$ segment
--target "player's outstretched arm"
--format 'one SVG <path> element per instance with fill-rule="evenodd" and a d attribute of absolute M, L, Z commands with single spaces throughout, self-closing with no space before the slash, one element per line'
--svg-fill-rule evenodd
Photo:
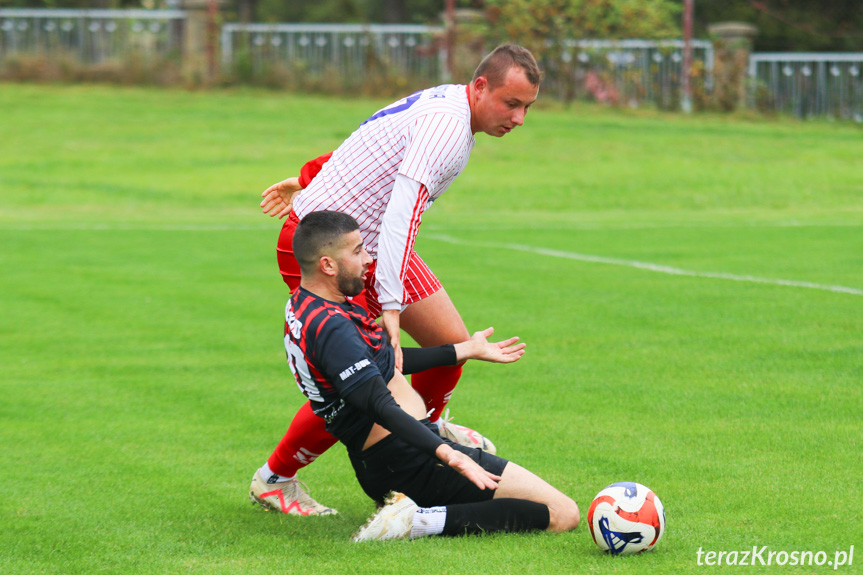
<path fill-rule="evenodd" d="M 296 194 L 303 190 L 298 177 L 292 177 L 275 184 L 266 189 L 262 194 L 263 199 L 260 205 L 264 214 L 270 213 L 270 217 L 278 216 L 280 220 L 291 212 L 292 202 Z"/>
<path fill-rule="evenodd" d="M 511 363 L 519 360 L 524 353 L 525 343 L 517 343 L 520 338 L 514 337 L 498 342 L 491 342 L 487 340 L 494 332 L 494 328 L 490 327 L 484 330 L 475 332 L 469 340 L 454 345 L 458 361 L 459 362 L 471 359 L 497 363 Z"/>
<path fill-rule="evenodd" d="M 489 342 L 488 337 L 492 335 L 494 330 L 490 328 L 477 332 L 467 341 L 457 344 L 453 344 L 424 348 L 403 348 L 403 369 L 399 370 L 406 375 L 441 366 L 448 366 L 457 365 L 469 359 L 500 363 L 511 363 L 519 360 L 524 353 L 526 345 L 518 342 L 519 338 L 514 337 L 498 342 Z"/>

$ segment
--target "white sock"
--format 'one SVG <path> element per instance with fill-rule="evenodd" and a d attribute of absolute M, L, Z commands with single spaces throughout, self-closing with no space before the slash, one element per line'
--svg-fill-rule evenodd
<path fill-rule="evenodd" d="M 279 475 L 270 469 L 268 462 L 259 469 L 261 475 L 266 481 L 267 484 L 271 484 L 275 483 L 288 481 L 292 480 L 297 476 L 290 477 L 286 477 Z"/>
<path fill-rule="evenodd" d="M 442 420 L 443 419 L 439 418 L 437 420 L 433 421 L 430 422 L 435 425 L 436 425 L 439 431 L 441 430 L 442 426 Z M 427 418 L 431 420 L 432 414 L 434 413 L 435 409 L 433 408 L 427 412 L 426 418 Z"/>
<path fill-rule="evenodd" d="M 418 508 L 413 517 L 410 538 L 415 538 L 433 535 L 438 535 L 442 533 L 444 528 L 446 517 L 446 507 L 440 506 L 439 507 L 423 508 Z"/>

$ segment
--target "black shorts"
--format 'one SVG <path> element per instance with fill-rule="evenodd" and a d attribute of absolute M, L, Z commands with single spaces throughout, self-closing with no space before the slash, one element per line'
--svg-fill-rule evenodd
<path fill-rule="evenodd" d="M 425 453 L 396 436 L 391 434 L 365 451 L 359 452 L 348 450 L 349 456 L 359 482 L 366 494 L 379 504 L 383 503 L 384 497 L 391 491 L 404 493 L 421 507 L 428 507 L 485 501 L 493 498 L 495 491 L 490 489 L 480 489 L 469 480 L 433 456 Z M 477 448 L 469 448 L 443 439 L 451 447 L 464 453 L 489 472 L 501 476 L 508 460 L 487 453 Z M 437 426 L 426 419 L 420 422 L 438 434 Z"/>

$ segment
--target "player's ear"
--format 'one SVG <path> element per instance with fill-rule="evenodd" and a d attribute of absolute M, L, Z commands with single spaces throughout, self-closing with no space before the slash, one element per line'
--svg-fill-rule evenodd
<path fill-rule="evenodd" d="M 481 96 L 488 88 L 488 79 L 484 76 L 479 76 L 473 83 L 473 88 L 475 93 L 477 97 Z"/>
<path fill-rule="evenodd" d="M 321 272 L 325 275 L 330 276 L 335 276 L 338 271 L 338 265 L 335 259 L 331 257 L 326 255 L 322 255 L 319 260 L 319 268 Z"/>

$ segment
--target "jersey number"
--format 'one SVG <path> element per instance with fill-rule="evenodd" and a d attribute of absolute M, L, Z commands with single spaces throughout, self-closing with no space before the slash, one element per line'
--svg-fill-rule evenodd
<path fill-rule="evenodd" d="M 303 354 L 299 347 L 291 341 L 286 341 L 286 348 L 288 356 L 288 362 L 291 370 L 300 389 L 310 400 L 321 402 L 323 401 L 316 386 L 315 386 Z M 289 340 L 289 336 L 286 336 L 286 340 Z"/>
<path fill-rule="evenodd" d="M 419 91 L 407 97 L 401 104 L 394 105 L 379 111 L 360 125 L 364 125 L 382 117 L 399 113 L 408 109 L 422 96 L 422 91 Z"/>

